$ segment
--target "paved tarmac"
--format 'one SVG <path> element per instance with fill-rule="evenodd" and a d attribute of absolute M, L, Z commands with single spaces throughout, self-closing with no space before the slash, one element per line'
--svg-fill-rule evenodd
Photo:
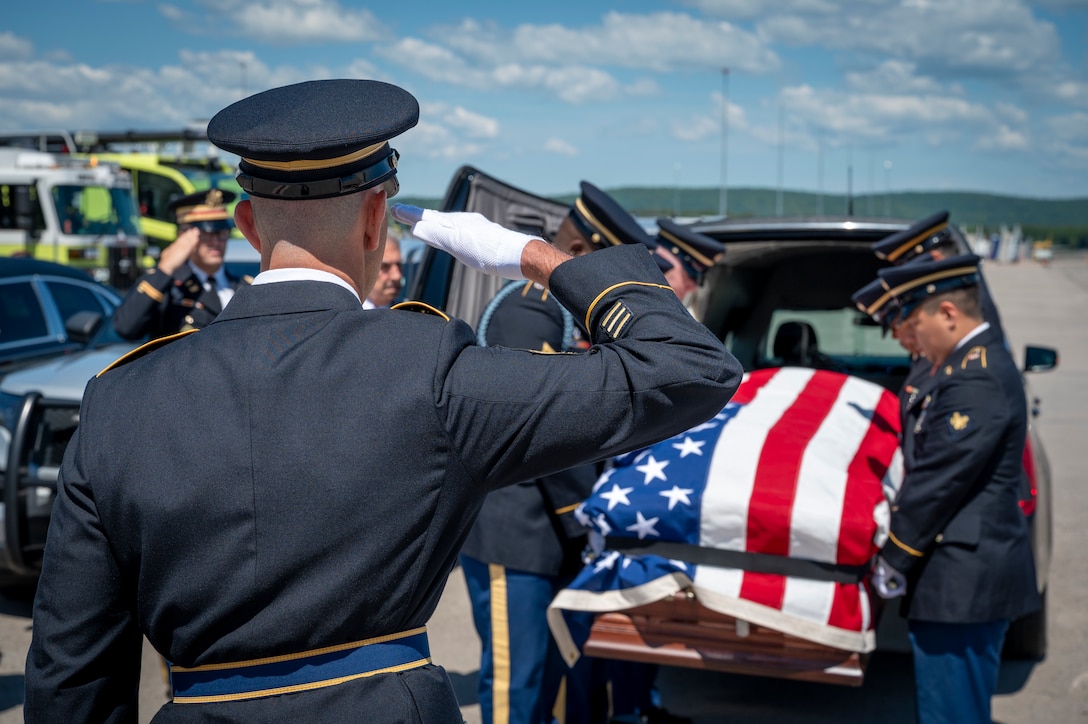
<path fill-rule="evenodd" d="M 1054 530 L 1049 590 L 1049 655 L 1041 663 L 1004 666 L 1000 694 L 994 701 L 994 718 L 1001 724 L 1028 722 L 1088 722 L 1088 555 L 1088 467 L 1084 455 L 1088 418 L 1088 326 L 1083 315 L 1088 306 L 1088 258 L 1081 255 L 1056 259 L 1048 268 L 1033 262 L 986 266 L 986 274 L 1017 358 L 1021 360 L 1025 343 L 1053 346 L 1062 352 L 1059 370 L 1030 376 L 1031 394 L 1041 399 L 1041 415 L 1036 419 L 1052 466 Z M 858 689 L 665 668 L 658 678 L 665 705 L 673 712 L 694 718 L 694 724 L 764 722 L 879 722 L 903 724 L 914 721 L 913 678 L 909 655 L 879 652 L 874 656 L 864 685 Z M 429 625 L 434 660 L 449 671 L 467 724 L 480 724 L 475 688 L 479 651 L 460 570 L 453 572 L 441 603 Z M 22 721 L 23 667 L 31 630 L 30 606 L 26 596 L 0 597 L 0 724 Z M 140 722 L 148 722 L 164 699 L 164 690 L 153 651 L 145 650 Z"/>

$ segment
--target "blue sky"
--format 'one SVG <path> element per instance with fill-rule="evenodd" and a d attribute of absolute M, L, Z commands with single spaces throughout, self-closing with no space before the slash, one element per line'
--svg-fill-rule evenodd
<path fill-rule="evenodd" d="M 470 164 L 539 194 L 571 193 L 583 178 L 601 186 L 720 186 L 724 159 L 726 185 L 844 193 L 851 166 L 854 192 L 966 190 L 1045 198 L 1088 197 L 1088 0 L 646 0 L 514 2 L 432 2 L 362 3 L 345 0 L 199 0 L 183 3 L 128 0 L 9 2 L 0 19 L 0 131 L 48 128 L 104 130 L 176 128 L 202 121 L 245 94 L 311 78 L 376 78 L 405 87 L 421 100 L 421 124 L 393 142 L 402 155 L 400 171 L 405 193 L 438 197 L 459 165 Z"/>

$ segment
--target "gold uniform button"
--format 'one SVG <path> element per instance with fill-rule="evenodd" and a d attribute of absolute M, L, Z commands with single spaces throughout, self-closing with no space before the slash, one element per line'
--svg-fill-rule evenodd
<path fill-rule="evenodd" d="M 938 534 L 935 539 L 936 543 L 941 543 L 943 540 L 943 534 Z"/>

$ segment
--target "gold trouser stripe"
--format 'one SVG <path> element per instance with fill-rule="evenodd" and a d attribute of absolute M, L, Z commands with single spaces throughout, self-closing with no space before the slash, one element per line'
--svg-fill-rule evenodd
<path fill-rule="evenodd" d="M 928 283 L 958 276 L 977 273 L 977 267 L 967 266 L 937 272 L 912 280 L 889 290 L 873 303 L 866 311 L 870 316 L 891 298 L 900 294 Z"/>
<path fill-rule="evenodd" d="M 183 697 L 174 697 L 173 703 L 188 704 L 213 703 L 231 701 L 235 701 L 314 690 L 340 684 L 357 679 L 369 677 L 385 673 L 394 673 L 419 667 L 431 663 L 431 658 L 426 658 L 404 664 L 347 676 L 322 681 L 234 694 L 207 696 Z"/>
<path fill-rule="evenodd" d="M 901 541 L 889 530 L 889 539 L 897 546 L 912 556 L 917 557 L 924 557 L 924 553 L 921 552 L 907 545 Z"/>
<path fill-rule="evenodd" d="M 555 702 L 552 711 L 552 715 L 557 724 L 566 724 L 566 714 L 567 706 L 566 702 L 567 694 L 567 687 L 568 677 L 564 675 L 561 679 Z"/>
<path fill-rule="evenodd" d="M 948 221 L 937 226 L 927 229 L 905 242 L 894 250 L 886 255 L 887 260 L 893 262 L 916 244 L 926 238 L 942 231 L 949 226 Z"/>
<path fill-rule="evenodd" d="M 164 294 L 157 289 L 146 280 L 142 280 L 137 287 L 137 291 L 144 294 L 160 304 L 164 299 Z"/>
<path fill-rule="evenodd" d="M 489 564 L 493 684 L 493 724 L 509 724 L 510 716 L 511 658 L 510 645 L 507 584 L 504 567 L 496 564 Z"/>
<path fill-rule="evenodd" d="M 271 161 L 242 158 L 246 163 L 259 168 L 284 171 L 298 171 L 326 169 L 346 165 L 366 158 L 387 145 L 386 140 L 364 148 L 338 157 L 323 159 L 305 159 L 290 161 Z"/>
<path fill-rule="evenodd" d="M 577 508 L 581 503 L 575 503 L 555 510 L 555 514 L 562 515 L 566 513 L 571 512 Z"/>
<path fill-rule="evenodd" d="M 655 287 L 669 292 L 675 294 L 670 286 L 647 282 L 625 281 L 611 286 L 602 291 L 593 301 L 587 310 L 585 317 L 585 328 L 590 330 L 590 318 L 595 307 L 600 301 L 604 297 L 610 292 L 620 287 L 629 285 Z"/>
<path fill-rule="evenodd" d="M 426 632 L 426 627 L 422 626 L 414 629 L 344 644 L 337 645 L 296 653 L 228 663 L 210 664 L 189 668 L 172 665 L 171 670 L 175 672 L 193 672 L 231 669 L 277 663 L 358 648 L 369 645 L 397 640 Z"/>

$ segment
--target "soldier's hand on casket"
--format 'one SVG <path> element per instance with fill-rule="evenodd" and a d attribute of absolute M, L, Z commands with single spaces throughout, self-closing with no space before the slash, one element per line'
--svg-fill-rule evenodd
<path fill-rule="evenodd" d="M 509 230 L 487 219 L 479 213 L 457 212 L 441 212 L 397 203 L 390 208 L 393 218 L 410 226 L 413 235 L 431 246 L 447 252 L 463 263 L 470 267 L 492 275 L 514 280 L 526 279 L 522 271 L 522 253 L 527 243 L 536 237 Z"/>
<path fill-rule="evenodd" d="M 882 557 L 878 557 L 877 561 L 871 576 L 871 582 L 878 595 L 886 600 L 902 596 L 906 593 L 907 583 L 904 575 L 885 562 Z"/>

